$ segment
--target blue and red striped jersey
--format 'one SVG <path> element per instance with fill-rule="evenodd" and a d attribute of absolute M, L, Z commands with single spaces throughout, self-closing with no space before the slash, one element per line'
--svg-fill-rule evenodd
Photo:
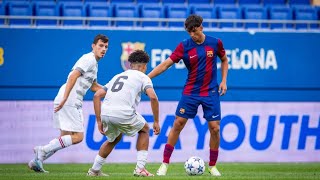
<path fill-rule="evenodd" d="M 225 51 L 221 40 L 210 36 L 206 36 L 205 41 L 201 44 L 196 43 L 190 38 L 183 41 L 178 45 L 170 57 L 174 61 L 172 62 L 178 63 L 182 59 L 185 65 L 188 70 L 188 76 L 184 87 L 183 94 L 186 95 L 190 95 L 209 96 L 209 92 L 214 90 L 214 88 L 218 86 L 217 79 L 217 55 L 221 58 L 225 55 Z"/>

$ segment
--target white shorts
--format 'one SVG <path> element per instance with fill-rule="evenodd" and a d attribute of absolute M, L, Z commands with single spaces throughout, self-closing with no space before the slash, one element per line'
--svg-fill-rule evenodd
<path fill-rule="evenodd" d="M 77 108 L 72 106 L 68 106 L 66 105 L 62 107 L 58 112 L 54 113 L 53 117 L 53 121 L 54 127 L 65 131 L 74 132 L 84 132 L 84 120 L 82 110 L 81 108 Z"/>
<path fill-rule="evenodd" d="M 138 113 L 131 118 L 127 119 L 109 116 L 103 115 L 101 117 L 103 125 L 103 129 L 107 137 L 109 142 L 112 142 L 122 133 L 129 136 L 133 136 L 143 128 L 146 123 L 146 120 Z"/>

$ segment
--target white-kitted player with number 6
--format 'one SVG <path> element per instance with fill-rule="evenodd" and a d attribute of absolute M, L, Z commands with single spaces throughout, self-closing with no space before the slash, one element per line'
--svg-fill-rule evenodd
<path fill-rule="evenodd" d="M 147 159 L 149 142 L 149 127 L 146 121 L 136 110 L 137 107 L 141 99 L 141 93 L 145 93 L 150 98 L 152 111 L 154 117 L 153 130 L 156 135 L 158 135 L 160 131 L 159 120 L 159 104 L 157 96 L 153 88 L 153 85 L 151 80 L 145 73 L 147 69 L 147 64 L 149 61 L 149 57 L 147 53 L 141 50 L 137 50 L 130 54 L 128 59 L 131 69 L 116 75 L 101 89 L 96 92 L 94 96 L 94 107 L 98 128 L 100 133 L 107 136 L 107 141 L 102 144 L 93 164 L 92 168 L 90 168 L 87 175 L 90 176 L 109 176 L 101 172 L 102 165 L 115 146 L 121 139 L 123 134 L 130 136 L 133 136 L 138 133 L 137 146 L 137 164 L 133 174 L 136 176 L 154 176 L 145 169 Z M 101 107 L 101 98 L 105 98 Z"/>

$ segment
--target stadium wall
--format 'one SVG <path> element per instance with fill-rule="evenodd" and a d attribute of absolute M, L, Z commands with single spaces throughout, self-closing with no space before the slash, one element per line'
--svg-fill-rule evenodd
<path fill-rule="evenodd" d="M 99 64 L 98 81 L 104 85 L 115 74 L 122 72 L 127 62 L 127 52 L 136 48 L 144 49 L 150 54 L 151 60 L 148 66 L 148 72 L 162 61 L 166 59 L 182 39 L 188 38 L 188 33 L 180 31 L 127 31 L 115 30 L 111 31 L 101 30 L 36 29 L 11 29 L 2 28 L 0 32 L 0 47 L 2 52 L 0 56 L 0 100 L 53 100 L 61 84 L 65 83 L 68 74 L 74 63 L 82 54 L 90 51 L 93 37 L 100 32 L 110 36 L 110 48 L 105 57 Z M 320 101 L 320 88 L 319 71 L 320 63 L 318 53 L 320 45 L 320 33 L 314 32 L 258 32 L 254 33 L 244 32 L 206 32 L 208 34 L 222 39 L 229 58 L 230 69 L 228 79 L 228 95 L 222 98 L 223 101 L 300 101 Z M 153 81 L 160 100 L 178 101 L 180 97 L 181 91 L 185 82 L 187 72 L 183 64 L 177 64 L 160 76 L 156 77 Z M 92 100 L 92 94 L 86 96 L 86 100 Z"/>
<path fill-rule="evenodd" d="M 221 149 L 219 161 L 224 162 L 320 162 L 320 82 L 318 69 L 320 65 L 318 52 L 320 45 L 320 34 L 315 32 L 206 32 L 206 34 L 222 38 L 229 59 L 228 94 L 222 98 Z M 182 39 L 188 38 L 188 34 L 181 31 L 116 31 L 56 29 L 19 29 L 1 28 L 0 33 L 0 125 L 0 163 L 25 163 L 33 157 L 32 146 L 46 143 L 58 135 L 58 131 L 52 128 L 52 102 L 61 84 L 65 82 L 70 69 L 81 54 L 90 52 L 92 39 L 98 32 L 108 35 L 110 39 L 109 48 L 105 58 L 99 62 L 99 83 L 104 84 L 114 75 L 126 69 L 128 52 L 137 48 L 146 50 L 152 59 L 148 66 L 148 72 L 166 58 Z M 161 155 L 174 119 L 174 113 L 185 81 L 186 71 L 183 64 L 177 64 L 160 76 L 155 78 L 153 82 L 160 99 L 160 122 L 162 129 L 160 136 L 153 135 L 151 129 L 149 162 L 161 162 Z M 84 103 L 85 131 L 84 142 L 59 152 L 47 161 L 53 163 L 83 163 L 92 162 L 102 142 L 105 138 L 97 132 L 92 102 L 92 93 L 88 94 Z M 209 149 L 208 143 L 209 134 L 200 106 L 198 115 L 188 122 L 177 144 L 172 158 L 172 162 L 184 162 L 189 156 L 196 155 L 208 160 Z M 136 162 L 135 145 L 136 137 L 125 136 L 111 155 L 107 162 Z M 153 121 L 149 101 L 142 101 L 138 110 L 151 125 Z"/>

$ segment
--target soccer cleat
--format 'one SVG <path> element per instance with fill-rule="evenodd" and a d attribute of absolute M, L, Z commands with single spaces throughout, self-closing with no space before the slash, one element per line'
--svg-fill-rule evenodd
<path fill-rule="evenodd" d="M 167 172 L 168 166 L 168 164 L 166 163 L 162 163 L 158 170 L 157 169 L 157 173 L 155 173 L 159 176 L 165 176 Z"/>
<path fill-rule="evenodd" d="M 141 169 L 139 168 L 135 168 L 135 169 L 133 173 L 134 176 L 143 177 L 147 177 L 154 176 L 154 174 L 152 174 L 145 169 L 146 168 Z"/>
<path fill-rule="evenodd" d="M 43 168 L 43 166 L 42 162 L 46 154 L 42 149 L 42 147 L 41 146 L 38 146 L 34 147 L 35 159 L 32 160 L 28 163 L 28 167 L 36 172 L 40 172 L 47 173 L 49 172 L 47 171 Z"/>
<path fill-rule="evenodd" d="M 39 166 L 36 165 L 35 159 L 31 159 L 33 160 L 29 161 L 28 165 L 29 169 L 30 169 L 36 172 L 41 172 L 41 169 L 37 167 Z"/>
<path fill-rule="evenodd" d="M 87 176 L 109 176 L 109 175 L 102 172 L 100 171 L 102 170 L 95 170 L 91 168 L 88 170 Z"/>
<path fill-rule="evenodd" d="M 213 166 L 208 168 L 209 170 L 209 174 L 210 172 L 211 176 L 221 176 L 221 175 L 217 168 L 215 167 L 217 166 Z"/>
<path fill-rule="evenodd" d="M 35 162 L 35 163 L 37 167 L 40 171 L 38 172 L 49 173 L 49 171 L 46 171 L 43 167 L 42 161 L 36 159 Z"/>

